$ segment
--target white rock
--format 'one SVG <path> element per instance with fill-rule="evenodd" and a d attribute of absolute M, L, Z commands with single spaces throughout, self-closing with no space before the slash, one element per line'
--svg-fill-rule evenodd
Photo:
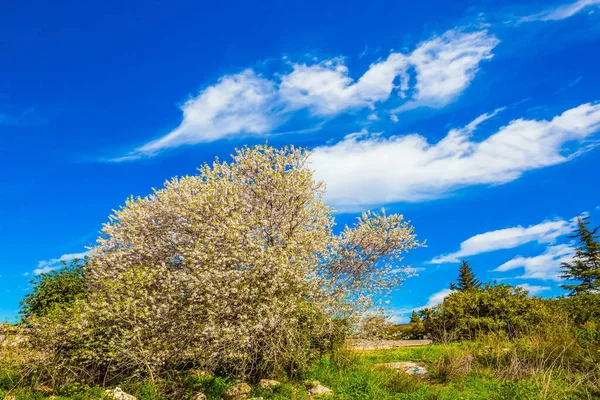
<path fill-rule="evenodd" d="M 377 366 L 394 369 L 404 372 L 408 374 L 413 375 L 423 376 L 427 375 L 427 370 L 422 364 L 413 362 L 394 362 L 390 363 L 374 364 Z"/>
<path fill-rule="evenodd" d="M 115 400 L 136 400 L 138 399 L 134 396 L 126 393 L 119 387 L 115 387 L 117 388 L 110 390 L 106 390 L 105 394 Z"/>
<path fill-rule="evenodd" d="M 333 396 L 334 392 L 330 389 L 320 384 L 318 384 L 310 389 L 307 393 L 311 396 Z"/>
<path fill-rule="evenodd" d="M 224 399 L 231 400 L 247 400 L 252 389 L 251 386 L 246 383 L 240 383 L 233 386 L 228 389 L 222 396 Z"/>
<path fill-rule="evenodd" d="M 281 384 L 279 381 L 267 379 L 261 379 L 259 383 L 259 386 L 263 388 L 274 388 L 280 386 Z"/>

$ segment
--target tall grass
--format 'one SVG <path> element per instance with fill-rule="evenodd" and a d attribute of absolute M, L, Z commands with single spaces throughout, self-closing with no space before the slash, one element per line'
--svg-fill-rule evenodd
<path fill-rule="evenodd" d="M 478 337 L 475 341 L 385 350 L 361 351 L 339 351 L 314 363 L 300 375 L 295 377 L 277 376 L 284 383 L 276 390 L 254 387 L 252 395 L 270 399 L 309 399 L 303 380 L 318 380 L 336 393 L 335 399 L 458 399 L 600 399 L 600 370 L 598 349 L 582 338 L 589 337 L 595 332 L 580 332 L 576 336 L 568 325 L 556 325 L 552 328 L 514 338 L 500 333 L 490 333 Z M 182 367 L 171 372 L 164 378 L 151 383 L 143 381 L 125 381 L 120 383 L 123 388 L 141 400 L 190 399 L 194 393 L 203 392 L 210 399 L 220 399 L 223 392 L 237 381 L 232 378 L 216 376 L 200 377 L 190 374 Z M 42 379 L 44 372 L 27 370 L 27 360 L 31 351 L 20 346 L 0 347 L 0 399 L 9 393 L 17 399 L 40 399 L 50 397 L 35 388 L 48 383 Z M 54 387 L 54 399 L 101 399 L 105 388 L 72 383 Z M 409 361 L 423 363 L 429 374 L 423 378 L 384 368 L 376 364 Z"/>

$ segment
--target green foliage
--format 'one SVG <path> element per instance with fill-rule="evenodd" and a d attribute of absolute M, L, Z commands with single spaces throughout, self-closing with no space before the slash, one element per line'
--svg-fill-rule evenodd
<path fill-rule="evenodd" d="M 591 230 L 589 228 L 589 216 L 582 218 L 578 218 L 577 231 L 569 238 L 577 240 L 578 244 L 574 259 L 570 262 L 566 262 L 562 263 L 562 267 L 563 273 L 561 277 L 567 280 L 574 281 L 574 283 L 561 285 L 564 289 L 569 290 L 571 296 L 586 293 L 593 293 L 600 290 L 600 243 L 598 240 L 598 227 Z"/>
<path fill-rule="evenodd" d="M 395 325 L 388 329 L 389 334 L 387 338 L 391 339 L 410 340 L 414 340 L 423 339 L 425 332 L 425 327 L 423 321 L 419 321 L 401 325 Z"/>
<path fill-rule="evenodd" d="M 576 295 L 567 297 L 563 297 L 549 301 L 557 313 L 562 313 L 568 317 L 573 335 L 576 337 L 579 345 L 588 350 L 589 358 L 595 359 L 600 362 L 600 293 L 581 293 Z"/>
<path fill-rule="evenodd" d="M 411 315 L 410 322 L 411 323 L 417 323 L 421 321 L 421 318 L 416 311 L 413 310 Z"/>
<path fill-rule="evenodd" d="M 561 311 L 565 312 L 571 319 L 575 326 L 582 326 L 589 322 L 596 323 L 600 323 L 600 293 L 582 293 L 575 296 L 562 297 L 553 301 Z"/>
<path fill-rule="evenodd" d="M 422 310 L 422 313 L 426 331 L 436 341 L 445 342 L 459 340 L 473 340 L 480 334 L 489 332 L 504 331 L 511 337 L 540 328 L 542 324 L 552 321 L 551 312 L 542 299 L 528 297 L 527 292 L 520 288 L 502 284 L 497 285 L 487 284 L 479 290 L 467 290 L 455 292 L 446 297 L 441 304 L 431 309 Z"/>
<path fill-rule="evenodd" d="M 422 339 L 425 333 L 424 325 L 417 313 L 413 311 L 413 315 L 409 324 L 394 324 L 389 321 L 383 316 L 372 316 L 365 318 L 362 322 L 361 329 L 359 336 L 368 339 L 402 340 L 415 339 Z"/>
<path fill-rule="evenodd" d="M 457 279 L 457 283 L 450 283 L 450 289 L 458 291 L 474 290 L 480 288 L 481 284 L 479 280 L 476 277 L 472 269 L 469 264 L 466 260 L 462 260 L 459 269 L 459 274 Z"/>
<path fill-rule="evenodd" d="M 20 313 L 25 319 L 32 316 L 43 316 L 56 307 L 66 307 L 72 304 L 76 299 L 85 297 L 86 291 L 86 285 L 84 275 L 84 268 L 85 260 L 76 260 L 67 265 L 64 261 L 61 269 L 37 275 L 31 282 L 33 288 L 32 292 L 25 295 L 20 305 L 21 306 Z"/>

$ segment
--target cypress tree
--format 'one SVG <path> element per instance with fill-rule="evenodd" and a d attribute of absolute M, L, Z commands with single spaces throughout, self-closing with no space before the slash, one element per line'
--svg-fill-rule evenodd
<path fill-rule="evenodd" d="M 410 323 L 415 323 L 420 322 L 421 319 L 417 312 L 413 310 L 410 320 Z"/>
<path fill-rule="evenodd" d="M 598 227 L 592 230 L 588 229 L 589 221 L 589 217 L 579 217 L 577 224 L 577 228 L 573 235 L 568 238 L 574 239 L 578 242 L 575 255 L 571 262 L 564 262 L 561 264 L 562 272 L 561 278 L 574 282 L 571 284 L 566 284 L 560 285 L 565 289 L 570 291 L 571 296 L 583 293 L 594 293 L 600 290 L 600 244 L 598 241 Z"/>
<path fill-rule="evenodd" d="M 464 291 L 472 289 L 478 289 L 481 285 L 480 281 L 476 278 L 474 273 L 468 262 L 466 260 L 462 260 L 459 269 L 459 274 L 457 279 L 457 283 L 450 283 L 450 289 L 458 291 Z"/>

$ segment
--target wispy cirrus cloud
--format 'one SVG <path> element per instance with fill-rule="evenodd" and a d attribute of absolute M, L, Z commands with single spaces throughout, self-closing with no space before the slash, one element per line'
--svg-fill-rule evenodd
<path fill-rule="evenodd" d="M 0 104 L 0 126 L 11 126 L 15 127 L 32 126 L 38 126 L 46 124 L 47 122 L 40 114 L 38 109 L 34 107 L 22 109 L 9 105 L 4 105 Z"/>
<path fill-rule="evenodd" d="M 384 59 L 373 62 L 357 80 L 353 79 L 343 57 L 339 57 L 310 63 L 289 63 L 291 70 L 271 76 L 264 76 L 251 69 L 235 74 L 224 76 L 184 103 L 182 107 L 183 119 L 179 126 L 167 134 L 143 145 L 128 154 L 110 160 L 117 162 L 128 161 L 155 155 L 166 149 L 244 135 L 263 136 L 276 131 L 297 111 L 307 110 L 313 119 L 329 118 L 351 110 L 373 109 L 375 104 L 387 101 L 394 93 L 397 100 L 407 102 L 409 108 L 424 106 L 429 107 L 441 107 L 456 99 L 467 87 L 474 78 L 480 63 L 491 58 L 493 48 L 499 43 L 498 39 L 486 30 L 469 31 L 462 29 L 455 29 L 420 43 L 411 53 L 392 52 Z M 414 79 L 410 79 L 409 73 L 414 69 Z"/>
<path fill-rule="evenodd" d="M 575 254 L 576 250 L 569 244 L 561 244 L 547 247 L 543 253 L 536 256 L 528 257 L 518 256 L 502 264 L 493 271 L 498 272 L 505 272 L 517 269 L 523 268 L 523 274 L 515 278 L 521 279 L 535 279 L 561 281 L 561 263 L 571 261 Z"/>
<path fill-rule="evenodd" d="M 327 183 L 327 197 L 330 203 L 342 210 L 395 202 L 413 202 L 442 198 L 463 187 L 487 184 L 501 184 L 516 180 L 525 172 L 566 162 L 577 156 L 587 149 L 586 139 L 600 130 L 600 104 L 587 103 L 568 110 L 549 120 L 515 119 L 482 141 L 474 141 L 471 136 L 480 124 L 496 115 L 500 111 L 482 115 L 463 128 L 450 130 L 442 140 L 432 144 L 423 136 L 416 134 L 388 137 L 354 134 L 337 143 L 316 148 L 311 160 L 317 178 Z M 568 150 L 566 144 L 576 143 L 575 149 Z"/>
<path fill-rule="evenodd" d="M 500 41 L 494 36 L 485 30 L 466 34 L 455 31 L 450 31 L 439 37 L 434 38 L 421 44 L 409 57 L 409 63 L 416 69 L 416 77 L 415 96 L 408 102 L 395 110 L 399 112 L 420 106 L 427 106 L 437 108 L 443 107 L 451 102 L 466 89 L 474 78 L 482 61 L 491 59 L 493 55 L 492 51 Z"/>
<path fill-rule="evenodd" d="M 132 156 L 152 155 L 161 150 L 186 145 L 212 141 L 234 135 L 243 134 L 263 134 L 275 128 L 279 121 L 277 94 L 275 83 L 258 75 L 250 69 L 237 74 L 226 76 L 220 79 L 218 83 L 205 89 L 197 96 L 189 100 L 182 106 L 183 116 L 183 122 L 174 130 L 162 137 L 146 144 L 137 149 Z M 126 157 L 115 161 L 124 161 Z"/>
<path fill-rule="evenodd" d="M 518 22 L 556 21 L 569 18 L 585 10 L 589 10 L 595 7 L 600 7 L 600 0 L 578 0 L 574 2 L 561 4 L 538 13 L 526 16 L 520 18 Z"/>
<path fill-rule="evenodd" d="M 478 234 L 462 242 L 458 251 L 433 258 L 430 263 L 434 264 L 451 263 L 457 263 L 463 258 L 484 253 L 500 250 L 515 248 L 528 243 L 535 242 L 540 244 L 547 243 L 553 243 L 560 237 L 568 234 L 572 232 L 576 225 L 577 219 L 575 218 L 570 220 L 559 219 L 551 221 L 547 221 L 526 227 L 521 226 L 506 228 Z"/>
<path fill-rule="evenodd" d="M 571 261 L 577 252 L 572 243 L 555 243 L 560 240 L 564 242 L 566 236 L 571 234 L 576 229 L 578 218 L 588 215 L 587 211 L 580 216 L 568 220 L 558 219 L 543 222 L 526 227 L 520 226 L 501 229 L 478 234 L 462 242 L 458 251 L 433 258 L 430 263 L 437 264 L 458 262 L 462 258 L 500 250 L 513 249 L 528 243 L 535 243 L 546 245 L 542 253 L 534 256 L 525 257 L 519 255 L 505 262 L 492 271 L 497 272 L 507 272 L 523 268 L 523 274 L 510 279 L 531 279 L 561 281 L 561 263 Z M 542 289 L 523 283 L 522 287 L 534 294 Z"/>

